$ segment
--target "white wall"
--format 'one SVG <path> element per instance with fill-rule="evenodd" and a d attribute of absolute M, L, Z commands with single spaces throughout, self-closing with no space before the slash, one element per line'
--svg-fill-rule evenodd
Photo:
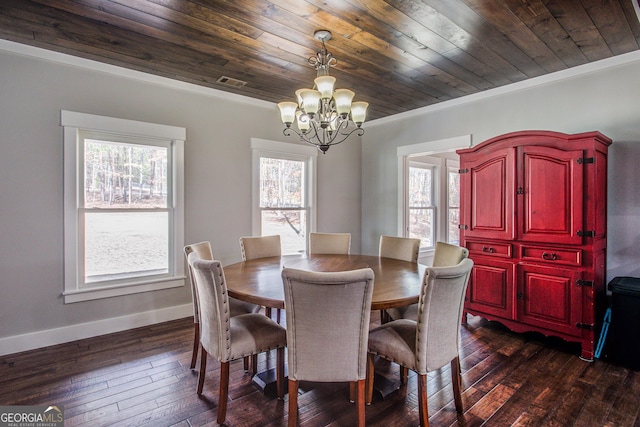
<path fill-rule="evenodd" d="M 139 325 L 189 315 L 191 298 L 189 287 L 65 305 L 61 298 L 63 274 L 63 188 L 62 129 L 60 125 L 60 109 L 179 126 L 187 128 L 185 151 L 185 238 L 186 242 L 211 240 L 215 255 L 224 265 L 241 260 L 238 237 L 251 234 L 251 158 L 250 141 L 251 137 L 296 143 L 283 135 L 276 105 L 69 57 L 0 40 L 0 169 L 2 176 L 0 183 L 0 354 L 8 353 Z M 353 234 L 353 251 L 360 251 L 360 166 L 361 144 L 359 137 L 353 138 L 318 158 L 318 229 L 322 231 L 347 231 Z"/>
<path fill-rule="evenodd" d="M 385 233 L 396 234 L 398 227 L 397 163 L 395 147 L 450 138 L 470 134 L 474 145 L 492 137 L 512 131 L 537 129 L 573 133 L 597 130 L 613 139 L 609 159 L 608 241 L 607 280 L 620 275 L 640 276 L 640 174 L 638 166 L 640 155 L 640 51 L 506 87 L 429 107 L 411 113 L 369 123 L 362 144 L 363 197 L 362 246 L 364 253 L 376 253 L 379 235 Z"/>

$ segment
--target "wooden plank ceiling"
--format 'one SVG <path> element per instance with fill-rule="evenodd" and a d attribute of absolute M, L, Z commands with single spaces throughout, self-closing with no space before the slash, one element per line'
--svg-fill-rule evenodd
<path fill-rule="evenodd" d="M 370 102 L 368 120 L 379 118 L 637 50 L 640 43 L 640 26 L 633 2 L 638 0 L 254 0 L 3 0 L 0 4 L 0 38 L 269 101 L 293 100 L 294 89 L 311 86 L 316 73 L 306 62 L 322 45 L 312 36 L 316 30 L 327 29 L 334 35 L 326 47 L 339 61 L 331 74 L 337 78 L 336 87 L 346 87 L 356 91 L 356 99 Z M 247 82 L 243 87 L 216 82 L 223 76 Z"/>

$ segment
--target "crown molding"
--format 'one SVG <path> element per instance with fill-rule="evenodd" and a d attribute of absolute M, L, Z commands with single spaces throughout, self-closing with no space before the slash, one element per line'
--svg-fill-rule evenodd
<path fill-rule="evenodd" d="M 131 79 L 175 89 L 181 90 L 234 102 L 249 104 L 262 108 L 275 109 L 275 103 L 198 85 L 126 68 L 49 50 L 2 39 L 0 39 L 0 51 L 16 54 L 74 67 L 100 72 L 120 77 Z"/>

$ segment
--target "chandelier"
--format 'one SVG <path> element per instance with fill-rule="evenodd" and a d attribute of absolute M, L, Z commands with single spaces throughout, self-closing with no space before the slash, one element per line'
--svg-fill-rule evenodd
<path fill-rule="evenodd" d="M 287 136 L 298 135 L 301 141 L 317 146 L 324 154 L 332 145 L 336 145 L 344 141 L 355 132 L 360 136 L 365 133 L 361 126 L 365 119 L 366 111 L 369 104 L 365 102 L 351 102 L 356 93 L 348 89 L 334 89 L 336 78 L 329 75 L 329 67 L 336 67 L 337 61 L 326 49 L 324 42 L 331 39 L 331 32 L 324 30 L 314 32 L 314 37 L 322 42 L 322 49 L 315 56 L 308 59 L 308 64 L 315 68 L 317 75 L 312 89 L 304 88 L 294 91 L 298 102 L 286 101 L 278 104 L 282 121 L 286 126 L 282 133 Z M 297 129 L 291 126 L 295 121 Z"/>

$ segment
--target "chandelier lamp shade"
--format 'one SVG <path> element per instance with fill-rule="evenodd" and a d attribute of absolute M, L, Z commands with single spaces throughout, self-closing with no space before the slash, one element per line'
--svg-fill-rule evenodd
<path fill-rule="evenodd" d="M 324 43 L 331 38 L 331 32 L 324 30 L 314 32 L 314 37 L 322 42 L 322 49 L 314 57 L 310 57 L 308 63 L 317 70 L 313 88 L 302 88 L 295 91 L 296 101 L 286 101 L 278 104 L 282 121 L 286 126 L 283 132 L 285 136 L 298 135 L 301 141 L 316 146 L 324 153 L 332 146 L 344 142 L 353 132 L 362 137 L 364 130 L 360 127 L 365 120 L 368 102 L 352 102 L 355 94 L 351 89 L 334 89 L 336 78 L 329 75 L 329 67 L 336 67 L 337 61 L 327 50 Z"/>

